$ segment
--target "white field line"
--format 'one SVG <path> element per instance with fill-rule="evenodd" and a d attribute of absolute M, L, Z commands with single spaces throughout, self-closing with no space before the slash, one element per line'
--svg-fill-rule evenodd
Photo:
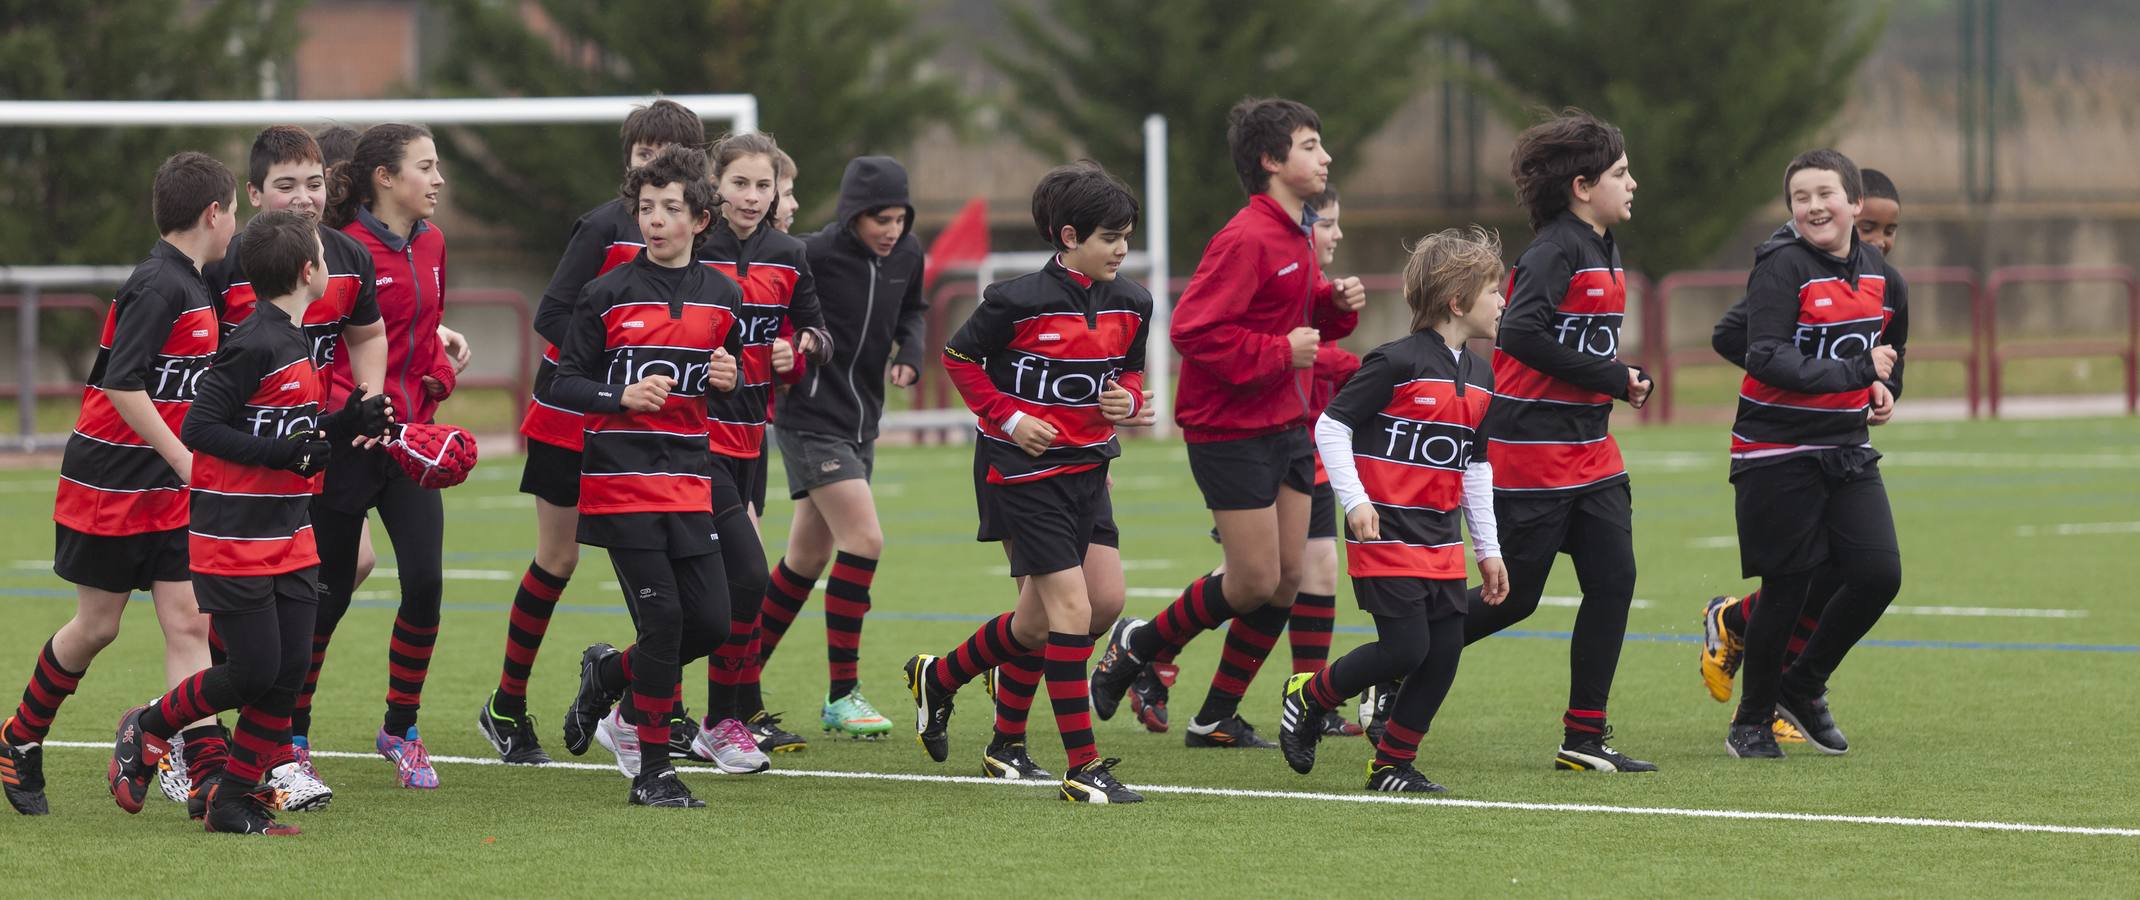
<path fill-rule="evenodd" d="M 2077 469 L 2105 469 L 2128 470 L 2140 468 L 2140 454 L 2051 453 L 2037 454 L 1946 451 L 1921 451 L 1902 449 L 1886 451 L 1880 462 L 1881 467 L 1988 469 L 2031 471 Z M 1721 449 L 1716 452 L 1680 451 L 1630 451 L 1623 454 L 1630 468 L 1638 471 L 1681 471 L 1726 470 L 1730 459 Z"/>
<path fill-rule="evenodd" d="M 1962 617 L 2020 618 L 2074 619 L 2087 618 L 2089 614 L 2088 610 L 2033 608 L 2015 608 L 1891 605 L 1886 612 L 1893 614 Z"/>
<path fill-rule="evenodd" d="M 1710 536 L 1694 538 L 1687 541 L 1687 546 L 1692 549 L 1732 549 L 1738 546 L 1737 537 L 1730 535 Z"/>
<path fill-rule="evenodd" d="M 1130 785 L 1142 793 L 1311 802 L 1403 805 L 1509 811 L 1587 813 L 1709 819 L 1849 824 L 2140 838 L 2140 828 L 2095 827 L 1980 820 L 1961 820 L 1918 817 L 1840 815 L 1749 810 L 1728 810 L 1480 800 L 1420 797 L 1364 792 L 1356 794 L 1154 785 Z M 1055 782 L 1014 781 L 968 776 L 775 769 L 766 774 L 796 777 L 971 785 L 1057 787 Z M 616 773 L 615 765 L 555 761 L 542 769 Z M 433 763 L 503 766 L 499 759 L 432 755 Z M 313 757 L 383 761 L 374 753 L 314 750 Z M 47 741 L 45 747 L 109 750 L 107 742 Z M 712 768 L 686 764 L 687 771 L 713 773 Z"/>
<path fill-rule="evenodd" d="M 1161 588 L 1131 587 L 1126 589 L 1126 595 L 1131 598 L 1148 599 L 1175 599 L 1181 594 L 1181 588 Z M 1581 598 L 1577 596 L 1555 596 L 1549 595 L 1540 597 L 1540 606 L 1576 608 L 1581 606 Z M 1631 609 L 1649 609 L 1655 605 L 1649 600 L 1637 598 L 1631 601 Z"/>
<path fill-rule="evenodd" d="M 2065 523 L 2045 525 L 2023 525 L 2016 528 L 2015 535 L 2023 537 L 2140 534 L 2140 521 L 2119 522 Z"/>

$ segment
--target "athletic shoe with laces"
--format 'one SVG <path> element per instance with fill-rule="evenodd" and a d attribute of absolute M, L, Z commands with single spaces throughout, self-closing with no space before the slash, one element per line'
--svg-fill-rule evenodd
<path fill-rule="evenodd" d="M 1178 677 L 1179 667 L 1170 663 L 1155 663 L 1140 670 L 1131 684 L 1127 695 L 1137 721 L 1151 733 L 1166 733 L 1170 727 L 1168 708 L 1170 689 Z"/>
<path fill-rule="evenodd" d="M 1571 743 L 1566 739 L 1553 760 L 1556 768 L 1578 771 L 1618 772 L 1623 773 L 1656 772 L 1657 768 L 1654 764 L 1624 755 L 1607 744 L 1613 735 L 1611 728 L 1607 725 L 1601 733 L 1584 737 Z"/>
<path fill-rule="evenodd" d="M 877 739 L 892 731 L 892 723 L 872 706 L 857 689 L 836 700 L 828 698 L 821 711 L 821 723 L 824 731 L 845 734 L 854 739 Z"/>
<path fill-rule="evenodd" d="M 1771 727 L 1760 725 L 1743 725 L 1735 722 L 1730 726 L 1725 745 L 1728 753 L 1734 757 L 1744 759 L 1750 758 L 1779 759 L 1784 758 L 1786 754 L 1777 744 Z"/>
<path fill-rule="evenodd" d="M 397 737 L 389 734 L 382 727 L 375 737 L 375 751 L 396 765 L 398 783 L 403 787 L 414 789 L 436 789 L 440 783 L 437 772 L 430 762 L 427 750 L 415 726 L 411 726 L 403 736 Z"/>
<path fill-rule="evenodd" d="M 566 712 L 562 724 L 565 747 L 574 756 L 584 755 L 594 740 L 599 724 L 619 699 L 621 691 L 614 692 L 603 689 L 599 675 L 600 666 L 608 657 L 621 653 L 608 643 L 596 643 L 583 650 L 579 684 L 573 702 Z"/>
<path fill-rule="evenodd" d="M 290 812 L 314 812 L 327 808 L 333 798 L 333 791 L 304 765 L 293 761 L 275 767 L 268 773 L 264 783 L 275 790 L 279 809 Z"/>
<path fill-rule="evenodd" d="M 1343 715 L 1335 710 L 1329 710 L 1324 713 L 1322 724 L 1322 735 L 1327 736 L 1358 736 L 1364 734 L 1364 728 L 1357 723 L 1345 719 Z"/>
<path fill-rule="evenodd" d="M 169 743 L 170 749 L 158 763 L 157 770 L 158 787 L 165 799 L 174 802 L 187 802 L 192 788 L 190 774 L 184 755 L 184 743 L 182 737 L 174 736 Z"/>
<path fill-rule="evenodd" d="M 631 805 L 665 808 L 704 808 L 707 803 L 695 797 L 679 777 L 672 764 L 665 761 L 641 774 L 634 776 L 628 799 Z"/>
<path fill-rule="evenodd" d="M 695 748 L 701 729 L 699 723 L 690 716 L 687 711 L 681 711 L 669 717 L 670 735 L 667 751 L 668 758 L 672 760 L 695 758 Z"/>
<path fill-rule="evenodd" d="M 1361 707 L 1362 733 L 1371 745 L 1379 745 L 1386 731 L 1392 704 L 1401 687 L 1401 680 L 1370 686 L 1362 695 Z"/>
<path fill-rule="evenodd" d="M 953 692 L 942 688 L 933 675 L 942 661 L 934 655 L 915 655 L 902 666 L 908 689 L 915 704 L 917 739 L 934 762 L 942 763 L 948 758 L 948 724 L 954 708 Z"/>
<path fill-rule="evenodd" d="M 621 710 L 613 710 L 601 720 L 596 732 L 596 742 L 613 754 L 619 772 L 629 778 L 636 778 L 641 772 L 641 743 L 635 726 L 624 722 L 621 717 Z"/>
<path fill-rule="evenodd" d="M 1780 743 L 1808 743 L 1806 736 L 1789 722 L 1780 716 L 1772 721 L 1772 730 L 1776 740 Z"/>
<path fill-rule="evenodd" d="M 1408 763 L 1377 766 L 1371 760 L 1365 789 L 1370 791 L 1400 793 L 1446 793 L 1447 788 L 1430 780 Z"/>
<path fill-rule="evenodd" d="M 1842 755 L 1848 751 L 1848 742 L 1836 723 L 1829 708 L 1825 693 L 1811 697 L 1797 697 L 1786 689 L 1781 695 L 1776 709 L 1779 721 L 1788 722 L 1802 734 L 1807 743 L 1823 753 L 1831 755 Z"/>
<path fill-rule="evenodd" d="M 761 710 L 749 718 L 745 724 L 760 749 L 769 753 L 802 751 L 807 748 L 807 741 L 801 736 L 787 731 L 780 727 L 781 715 Z"/>
<path fill-rule="evenodd" d="M 750 731 L 738 720 L 730 718 L 698 730 L 691 748 L 691 757 L 714 763 L 720 771 L 726 774 L 749 774 L 765 772 L 771 767 L 769 757 L 760 749 Z"/>
<path fill-rule="evenodd" d="M 524 712 L 517 718 L 496 712 L 497 693 L 495 689 L 478 712 L 479 730 L 494 748 L 504 763 L 511 765 L 542 765 L 553 762 L 539 744 L 532 714 Z"/>
<path fill-rule="evenodd" d="M 267 785 L 242 785 L 226 772 L 211 778 L 204 790 L 205 800 L 204 829 L 211 833 L 218 833 L 278 836 L 292 836 L 302 833 L 297 826 L 277 822 L 272 814 L 277 802 L 274 788 Z"/>
<path fill-rule="evenodd" d="M 1021 741 L 991 742 L 984 754 L 982 773 L 983 777 L 1007 780 L 1053 780 L 1053 775 L 1033 762 L 1028 753 L 1025 743 Z"/>
<path fill-rule="evenodd" d="M 1125 786 L 1113 776 L 1111 769 L 1122 761 L 1118 758 L 1094 759 L 1072 770 L 1062 781 L 1060 797 L 1066 801 L 1102 804 L 1142 803 L 1144 797 Z"/>
<path fill-rule="evenodd" d="M 147 780 L 168 748 L 166 740 L 142 731 L 140 719 L 146 707 L 134 707 L 122 714 L 115 730 L 114 746 L 107 772 L 109 788 L 119 806 L 131 814 L 139 812 L 148 793 Z"/>
<path fill-rule="evenodd" d="M 1192 718 L 1185 731 L 1185 746 L 1193 748 L 1223 747 L 1228 748 L 1273 749 L 1279 746 L 1259 736 L 1252 725 L 1236 714 L 1213 723 L 1204 723 Z"/>
<path fill-rule="evenodd" d="M 21 815 L 49 815 L 49 804 L 44 792 L 45 781 L 42 769 L 42 752 L 41 741 L 22 745 L 10 745 L 0 740 L 0 785 L 10 806 Z"/>
<path fill-rule="evenodd" d="M 1107 643 L 1089 678 L 1091 711 L 1100 721 L 1111 719 L 1123 697 L 1140 672 L 1148 667 L 1143 661 L 1136 659 L 1130 648 L 1130 636 L 1136 629 L 1149 626 L 1145 620 L 1126 616 L 1117 620 L 1111 628 Z"/>
<path fill-rule="evenodd" d="M 1287 678 L 1282 691 L 1282 713 L 1279 744 L 1287 764 L 1296 772 L 1304 775 L 1310 773 L 1314 766 L 1317 743 L 1323 735 L 1322 722 L 1325 710 L 1307 695 L 1307 685 L 1315 673 L 1297 673 Z"/>
<path fill-rule="evenodd" d="M 1700 670 L 1705 686 L 1713 699 L 1719 702 L 1728 702 L 1733 694 L 1733 680 L 1741 665 L 1745 646 L 1742 636 L 1731 631 L 1724 623 L 1724 612 L 1743 601 L 1739 597 L 1717 596 L 1707 602 L 1703 615 L 1704 640 L 1700 656 Z"/>

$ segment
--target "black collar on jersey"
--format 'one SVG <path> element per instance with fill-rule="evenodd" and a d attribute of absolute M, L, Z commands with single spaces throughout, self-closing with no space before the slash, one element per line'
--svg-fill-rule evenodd
<path fill-rule="evenodd" d="M 737 281 L 748 277 L 750 265 L 759 246 L 763 244 L 768 231 L 772 230 L 768 223 L 763 219 L 748 238 L 735 235 L 733 228 L 723 216 L 711 227 L 725 229 L 727 236 L 735 241 L 734 264 Z"/>
<path fill-rule="evenodd" d="M 1471 367 L 1473 355 L 1461 347 L 1451 348 L 1441 333 L 1431 327 L 1413 333 L 1413 338 L 1431 343 L 1438 352 L 1446 354 L 1454 354 L 1455 375 L 1452 380 L 1455 394 L 1459 396 L 1463 395 L 1468 383 L 1469 368 Z"/>
<path fill-rule="evenodd" d="M 167 240 L 159 239 L 150 252 L 150 258 L 165 260 L 181 266 L 194 274 L 196 278 L 202 277 L 200 268 L 192 258 Z"/>
<path fill-rule="evenodd" d="M 1610 229 L 1605 229 L 1602 234 L 1588 222 L 1584 220 L 1569 207 L 1561 211 L 1550 224 L 1565 224 L 1579 232 L 1601 250 L 1608 267 L 1609 276 L 1616 281 L 1621 277 L 1615 265 L 1617 261 L 1616 241 Z"/>
<path fill-rule="evenodd" d="M 642 246 L 631 262 L 633 269 L 654 280 L 667 294 L 666 301 L 671 319 L 681 319 L 683 315 L 683 293 L 687 279 L 691 278 L 696 270 L 702 270 L 704 265 L 688 258 L 684 266 L 672 267 L 666 266 L 651 259 L 650 248 Z"/>
<path fill-rule="evenodd" d="M 356 212 L 356 221 L 360 222 L 390 251 L 400 253 L 410 243 L 429 228 L 426 219 L 416 219 L 407 237 L 395 235 L 388 226 L 370 212 L 369 208 L 360 205 Z"/>

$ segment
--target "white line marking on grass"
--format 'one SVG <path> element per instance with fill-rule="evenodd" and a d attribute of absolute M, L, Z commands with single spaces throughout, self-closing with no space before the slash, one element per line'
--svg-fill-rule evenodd
<path fill-rule="evenodd" d="M 2046 525 L 2023 525 L 2016 528 L 2015 535 L 2023 537 L 2140 534 L 2140 521 L 2121 522 L 2065 523 Z"/>
<path fill-rule="evenodd" d="M 445 508 L 457 510 L 486 510 L 532 508 L 535 500 L 531 495 L 517 494 L 509 495 L 483 496 L 468 499 L 452 498 L 445 501 Z"/>
<path fill-rule="evenodd" d="M 445 580 L 498 581 L 516 581 L 520 576 L 514 573 L 502 570 L 470 569 L 443 569 L 440 576 Z M 373 575 L 377 577 L 398 578 L 398 569 L 390 567 L 381 567 L 374 570 Z"/>
<path fill-rule="evenodd" d="M 2129 454 L 2048 453 L 2038 454 L 1903 450 L 1889 451 L 1880 462 L 1885 467 L 1988 469 L 2035 471 L 2070 469 L 2106 469 L 2129 470 L 2140 468 L 2140 456 Z M 1631 469 L 1643 471 L 1695 471 L 1727 468 L 1729 458 L 1722 452 L 1710 453 L 1687 451 L 1623 451 L 1623 457 Z"/>
<path fill-rule="evenodd" d="M 1171 570 L 1176 568 L 1180 565 L 1177 561 L 1170 559 L 1144 559 L 1140 560 L 1122 560 L 1122 567 L 1124 571 L 1138 571 Z M 1010 573 L 1009 566 L 993 566 L 988 570 L 989 574 L 1002 577 L 1008 577 Z"/>
<path fill-rule="evenodd" d="M 1625 806 L 1415 797 L 1365 792 L 1357 794 L 1155 785 L 1130 785 L 1142 793 L 1274 800 L 1427 806 L 1512 811 L 1594 813 L 1691 818 L 1876 825 L 2140 838 L 2140 828 L 2093 827 L 1994 821 L 1760 811 Z M 1011 781 L 983 777 L 841 771 L 774 769 L 764 774 L 795 777 L 1039 788 L 1057 787 L 1055 782 Z M 590 763 L 556 762 L 537 768 L 614 773 L 616 766 Z M 504 766 L 499 759 L 433 755 L 428 758 L 435 763 Z M 375 753 L 313 750 L 312 757 L 385 761 Z M 45 747 L 108 750 L 110 743 L 47 740 Z M 718 773 L 709 766 L 685 764 L 685 771 Z"/>
<path fill-rule="evenodd" d="M 1131 587 L 1126 589 L 1126 595 L 1131 598 L 1164 599 L 1176 599 L 1180 594 L 1180 588 L 1157 588 Z M 1542 596 L 1539 602 L 1541 606 L 1572 608 L 1580 608 L 1582 598 L 1578 596 Z M 1649 609 L 1655 605 L 1646 599 L 1636 599 L 1630 602 L 1633 609 Z"/>
<path fill-rule="evenodd" d="M 30 571 L 41 571 L 50 569 L 54 564 L 53 560 L 18 560 L 14 562 L 12 567 L 17 570 Z"/>
<path fill-rule="evenodd" d="M 1738 544 L 1736 537 L 1731 535 L 1712 536 L 1690 539 L 1687 543 L 1688 547 L 1694 549 L 1727 549 L 1736 548 Z"/>
<path fill-rule="evenodd" d="M 1963 617 L 2026 618 L 2072 619 L 2085 618 L 2090 614 L 2086 610 L 2030 608 L 2013 608 L 1891 605 L 1887 611 L 1894 614 Z"/>

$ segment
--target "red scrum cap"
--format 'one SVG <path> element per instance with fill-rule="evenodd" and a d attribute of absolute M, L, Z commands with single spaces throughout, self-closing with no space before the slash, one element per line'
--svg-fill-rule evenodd
<path fill-rule="evenodd" d="M 440 489 L 460 484 L 466 479 L 477 463 L 478 449 L 473 436 L 463 428 L 440 424 L 406 424 L 398 427 L 398 434 L 387 443 L 387 451 L 409 477 L 420 486 L 429 489 Z"/>

